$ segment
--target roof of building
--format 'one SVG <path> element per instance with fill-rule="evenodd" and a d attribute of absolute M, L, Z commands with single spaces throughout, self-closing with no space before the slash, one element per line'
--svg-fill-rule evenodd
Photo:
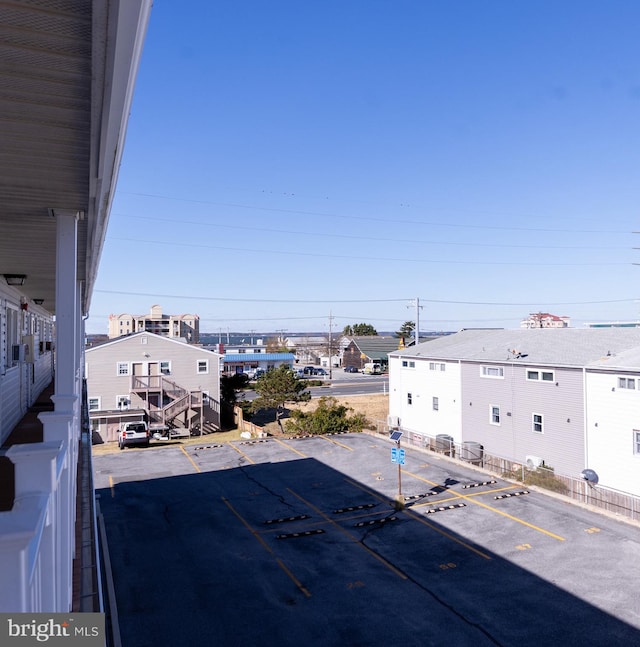
<path fill-rule="evenodd" d="M 458 333 L 426 342 L 391 354 L 395 357 L 423 357 L 427 359 L 458 360 L 533 365 L 601 368 L 615 370 L 640 370 L 640 329 L 630 328 L 589 329 L 569 328 L 535 328 L 529 329 L 489 330 L 485 329 L 463 330 Z"/>
<path fill-rule="evenodd" d="M 400 339 L 396 337 L 376 336 L 359 336 L 355 337 L 350 337 L 361 353 L 374 360 L 387 360 L 390 352 L 398 350 Z"/>
<path fill-rule="evenodd" d="M 101 349 L 109 345 L 118 344 L 124 341 L 144 335 L 146 335 L 162 341 L 164 343 L 168 343 L 179 344 L 183 346 L 187 349 L 201 351 L 210 354 L 215 354 L 215 352 L 198 344 L 190 344 L 182 338 L 168 337 L 164 335 L 160 335 L 149 331 L 139 331 L 139 332 L 123 335 L 103 342 L 99 342 L 89 347 L 85 347 L 85 352 L 89 353 L 96 350 Z"/>
<path fill-rule="evenodd" d="M 224 362 L 241 362 L 264 361 L 294 361 L 295 357 L 292 353 L 230 353 L 222 356 Z"/>

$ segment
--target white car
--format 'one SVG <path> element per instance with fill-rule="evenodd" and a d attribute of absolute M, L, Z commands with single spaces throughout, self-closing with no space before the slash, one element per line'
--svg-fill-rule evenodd
<path fill-rule="evenodd" d="M 126 446 L 136 445 L 149 446 L 150 438 L 150 432 L 147 423 L 142 421 L 135 422 L 131 422 L 123 423 L 121 427 L 118 431 L 118 446 L 122 451 Z"/>

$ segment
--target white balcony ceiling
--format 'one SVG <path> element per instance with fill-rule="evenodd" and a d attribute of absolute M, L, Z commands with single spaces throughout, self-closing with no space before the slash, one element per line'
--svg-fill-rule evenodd
<path fill-rule="evenodd" d="M 85 285 L 83 312 L 88 310 L 106 230 L 136 74 L 152 0 L 127 0 L 121 3 L 114 0 L 0 0 L 0 274 L 23 274 L 27 276 L 22 292 L 27 299 L 44 299 L 44 308 L 55 314 L 56 210 L 80 212 L 78 251 L 78 277 Z"/>

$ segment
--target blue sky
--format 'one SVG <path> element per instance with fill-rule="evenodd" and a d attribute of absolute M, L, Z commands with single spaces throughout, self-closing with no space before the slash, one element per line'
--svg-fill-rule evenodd
<path fill-rule="evenodd" d="M 329 331 L 340 331 L 348 324 L 364 322 L 391 332 L 416 316 L 411 300 L 420 299 L 420 330 L 449 330 L 477 326 L 518 327 L 521 318 L 538 311 L 570 316 L 575 327 L 590 321 L 640 319 L 639 252 L 640 164 L 640 3 L 635 0 L 437 1 L 423 0 L 189 1 L 155 0 L 138 78 L 119 181 L 87 327 L 89 333 L 106 333 L 109 313 L 145 313 L 158 302 L 166 313 L 198 313 L 201 331 Z"/>

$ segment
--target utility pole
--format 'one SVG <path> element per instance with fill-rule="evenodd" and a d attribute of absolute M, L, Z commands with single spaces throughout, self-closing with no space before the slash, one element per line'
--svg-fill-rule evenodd
<path fill-rule="evenodd" d="M 417 346 L 419 342 L 420 315 L 420 310 L 422 307 L 419 303 L 419 299 L 417 296 L 411 303 L 408 307 L 415 306 L 416 311 L 415 318 L 415 328 L 414 332 L 415 346 Z"/>
<path fill-rule="evenodd" d="M 330 310 L 329 319 L 329 375 L 330 381 L 332 378 L 332 322 L 333 318 Z"/>

